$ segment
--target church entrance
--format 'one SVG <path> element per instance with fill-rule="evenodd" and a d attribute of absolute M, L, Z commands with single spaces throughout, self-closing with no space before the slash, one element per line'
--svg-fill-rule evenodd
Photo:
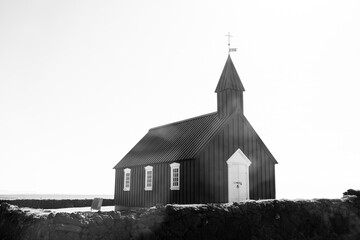
<path fill-rule="evenodd" d="M 249 199 L 249 167 L 251 162 L 239 148 L 227 161 L 228 169 L 228 202 L 236 202 Z"/>

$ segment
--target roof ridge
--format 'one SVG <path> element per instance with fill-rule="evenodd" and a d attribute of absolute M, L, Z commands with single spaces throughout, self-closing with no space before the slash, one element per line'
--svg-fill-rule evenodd
<path fill-rule="evenodd" d="M 178 121 L 162 125 L 155 127 L 149 129 L 149 132 L 157 129 L 173 125 L 179 124 L 185 122 L 194 120 L 200 118 L 212 115 L 213 114 L 217 114 L 217 112 L 211 112 L 213 113 L 209 113 L 194 117 Z"/>

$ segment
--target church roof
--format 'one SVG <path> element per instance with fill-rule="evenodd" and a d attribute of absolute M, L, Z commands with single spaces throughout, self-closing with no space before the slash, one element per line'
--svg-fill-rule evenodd
<path fill-rule="evenodd" d="M 245 124 L 249 127 L 251 132 L 263 148 L 274 163 L 278 163 L 273 156 L 244 115 L 238 115 L 237 110 L 234 113 L 225 118 L 219 118 L 216 112 L 207 114 L 177 122 L 172 123 L 150 129 L 146 135 L 132 148 L 114 168 L 120 168 L 154 164 L 158 163 L 171 162 L 188 159 L 195 159 L 205 146 L 209 143 L 212 138 L 224 124 L 234 116 L 241 116 Z"/>
<path fill-rule="evenodd" d="M 212 113 L 173 123 L 150 129 L 149 131 L 114 168 L 129 167 L 141 165 L 153 164 L 195 158 L 198 154 L 227 119 L 228 118 L 218 118 L 216 112 Z"/>
<path fill-rule="evenodd" d="M 231 59 L 230 55 L 228 55 L 228 57 L 224 67 L 217 86 L 215 92 L 219 92 L 227 89 L 231 89 L 245 91 L 239 76 Z"/>

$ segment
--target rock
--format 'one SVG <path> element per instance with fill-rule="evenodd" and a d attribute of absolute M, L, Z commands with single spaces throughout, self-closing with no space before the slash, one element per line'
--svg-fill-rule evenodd
<path fill-rule="evenodd" d="M 59 231 L 68 232 L 77 233 L 79 234 L 81 232 L 82 228 L 78 226 L 72 225 L 59 224 L 55 224 L 54 229 L 54 231 Z"/>
<path fill-rule="evenodd" d="M 114 220 L 112 216 L 110 215 L 103 215 L 103 222 L 106 227 L 110 227 L 113 226 L 114 222 Z"/>

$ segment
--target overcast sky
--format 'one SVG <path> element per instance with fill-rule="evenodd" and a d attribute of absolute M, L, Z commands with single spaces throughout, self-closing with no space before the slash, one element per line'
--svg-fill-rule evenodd
<path fill-rule="evenodd" d="M 360 189 L 360 130 L 359 95 L 360 79 L 360 1 L 191 1 L 94 1 L 84 0 L 40 1 L 0 0 L 0 194 L 9 193 L 113 194 L 115 174 L 113 168 L 122 157 L 145 135 L 149 128 L 216 111 L 216 95 L 214 91 L 227 57 L 227 32 L 234 36 L 230 43 L 239 50 L 231 56 L 245 88 L 244 101 L 245 115 L 278 161 L 276 168 L 277 198 L 338 198 L 349 188 Z"/>

